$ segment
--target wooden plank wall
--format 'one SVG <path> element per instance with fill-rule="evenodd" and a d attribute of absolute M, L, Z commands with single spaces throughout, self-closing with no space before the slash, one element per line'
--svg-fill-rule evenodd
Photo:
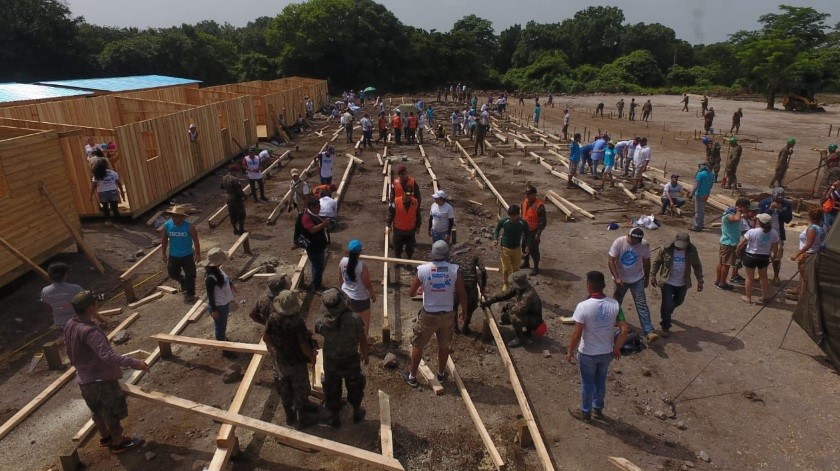
<path fill-rule="evenodd" d="M 58 133 L 54 131 L 36 131 L 26 135 L 0 140 L 0 171 L 8 189 L 6 196 L 0 198 L 0 235 L 12 245 L 37 263 L 43 263 L 72 243 L 72 236 L 56 213 L 39 192 L 40 181 L 44 181 L 50 191 L 59 203 L 64 214 L 79 228 L 80 226 L 72 187 L 67 182 L 67 171 Z M 29 270 L 14 256 L 5 249 L 0 249 L 0 285 L 6 284 Z"/>

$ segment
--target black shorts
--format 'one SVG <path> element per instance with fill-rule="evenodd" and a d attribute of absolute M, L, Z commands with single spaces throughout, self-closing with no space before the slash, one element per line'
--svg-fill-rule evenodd
<path fill-rule="evenodd" d="M 347 304 L 351 311 L 355 313 L 359 313 L 369 311 L 371 307 L 371 303 L 370 298 L 363 300 L 354 300 L 347 297 Z"/>
<path fill-rule="evenodd" d="M 763 269 L 767 267 L 770 262 L 770 258 L 769 254 L 765 255 L 759 254 L 754 254 L 746 253 L 742 260 L 743 266 L 747 268 L 759 269 Z"/>
<path fill-rule="evenodd" d="M 98 381 L 91 383 L 79 385 L 81 390 L 82 397 L 93 415 L 101 417 L 106 421 L 112 423 L 120 421 L 128 416 L 127 404 L 125 396 L 117 381 Z"/>

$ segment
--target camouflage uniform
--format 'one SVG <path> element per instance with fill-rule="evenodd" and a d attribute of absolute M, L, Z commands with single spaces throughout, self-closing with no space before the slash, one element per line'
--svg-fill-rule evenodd
<path fill-rule="evenodd" d="M 361 359 L 359 354 L 360 340 L 364 338 L 364 324 L 361 318 L 347 307 L 340 292 L 335 289 L 329 289 L 321 297 L 327 312 L 316 324 L 315 332 L 323 336 L 324 373 L 323 388 L 326 406 L 332 414 L 332 426 L 339 426 L 338 415 L 341 409 L 342 381 L 347 390 L 347 401 L 354 409 L 354 420 L 359 421 L 364 415 L 364 411 L 361 407 L 366 380 L 360 364 Z"/>
<path fill-rule="evenodd" d="M 469 253 L 469 249 L 466 251 L 454 256 L 451 263 L 459 265 L 459 273 L 462 277 L 467 295 L 467 308 L 466 317 L 463 324 L 463 332 L 467 335 L 470 331 L 469 327 L 473 312 L 479 305 L 478 287 L 480 286 L 483 290 L 486 285 L 487 277 L 486 270 L 481 260 L 477 255 Z M 455 305 L 459 305 L 459 302 L 456 291 Z M 455 322 L 455 328 L 456 332 L 460 330 Z"/>
<path fill-rule="evenodd" d="M 528 336 L 543 322 L 541 299 L 527 280 L 526 272 L 520 270 L 511 275 L 511 287 L 503 293 L 497 295 L 482 303 L 483 307 L 502 301 L 506 301 L 516 297 L 515 301 L 506 303 L 502 309 L 501 324 L 513 326 L 517 339 L 508 344 L 513 347 L 521 345 L 521 338 L 523 333 Z"/>
<path fill-rule="evenodd" d="M 715 142 L 712 147 L 707 149 L 707 162 L 708 166 L 713 172 L 715 176 L 715 181 L 717 183 L 721 165 L 721 146 L 719 142 Z"/>
<path fill-rule="evenodd" d="M 240 234 L 244 232 L 244 225 L 246 216 L 245 203 L 245 195 L 241 184 L 237 178 L 230 174 L 223 177 L 219 188 L 225 190 L 227 195 L 226 202 L 229 214 L 230 222 L 236 235 Z"/>
<path fill-rule="evenodd" d="M 826 173 L 819 187 L 818 194 L 821 196 L 825 194 L 831 186 L 833 182 L 840 179 L 840 154 L 833 152 L 822 158 L 826 166 Z"/>
<path fill-rule="evenodd" d="M 783 181 L 789 166 L 791 157 L 793 152 L 793 145 L 788 144 L 779 151 L 773 177 L 769 184 L 770 187 L 783 187 Z"/>
<path fill-rule="evenodd" d="M 725 188 L 737 188 L 737 168 L 739 164 L 742 152 L 742 148 L 739 144 L 731 145 L 727 159 L 727 163 L 725 168 L 726 180 L 726 184 Z"/>
<path fill-rule="evenodd" d="M 299 309 L 299 302 L 295 296 L 296 308 L 289 309 L 287 298 L 295 295 L 288 290 L 278 295 L 274 302 L 275 311 L 270 314 L 266 323 L 265 334 L 266 343 L 275 367 L 275 384 L 287 417 L 287 425 L 299 420 L 301 426 L 305 426 L 306 421 L 305 412 L 318 409 L 309 402 L 310 386 L 308 368 L 309 360 L 301 348 L 301 343 L 316 347 L 311 335 L 304 322 L 298 315 Z"/>

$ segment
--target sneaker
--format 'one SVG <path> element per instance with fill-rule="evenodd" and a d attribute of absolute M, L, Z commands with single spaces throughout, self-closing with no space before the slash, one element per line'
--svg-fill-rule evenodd
<path fill-rule="evenodd" d="M 187 303 L 195 303 L 197 299 L 197 297 L 193 294 L 184 294 L 184 302 Z"/>
<path fill-rule="evenodd" d="M 603 413 L 603 409 L 595 408 L 593 408 L 592 413 L 592 418 L 593 418 L 597 420 L 603 420 L 605 417 Z"/>
<path fill-rule="evenodd" d="M 402 373 L 402 377 L 405 382 L 410 386 L 413 388 L 418 388 L 419 384 L 416 377 L 411 377 L 409 371 L 408 373 L 407 371 Z"/>
<path fill-rule="evenodd" d="M 446 380 L 447 376 L 445 372 L 443 373 L 438 372 L 436 375 L 438 382 L 442 383 Z"/>
<path fill-rule="evenodd" d="M 591 422 L 591 414 L 587 414 L 582 411 L 578 408 L 569 408 L 568 410 L 570 415 L 574 418 L 583 422 Z"/>
<path fill-rule="evenodd" d="M 144 440 L 137 438 L 126 438 L 118 444 L 111 446 L 110 450 L 112 454 L 119 454 L 129 450 L 138 446 L 142 444 Z"/>
<path fill-rule="evenodd" d="M 670 328 L 663 328 L 665 327 L 661 328 L 661 337 L 666 338 L 668 338 L 669 337 L 671 332 Z"/>
<path fill-rule="evenodd" d="M 507 343 L 508 348 L 517 348 L 522 346 L 522 340 L 518 337 L 514 339 Z"/>
<path fill-rule="evenodd" d="M 734 290 L 735 288 L 736 287 L 730 284 L 724 283 L 719 287 L 724 290 Z"/>
<path fill-rule="evenodd" d="M 339 414 L 338 412 L 334 412 L 336 413 L 332 413 L 329 417 L 325 419 L 324 423 L 329 426 L 335 428 L 340 428 L 341 424 Z"/>
<path fill-rule="evenodd" d="M 737 275 L 730 278 L 730 283 L 743 285 L 745 283 L 745 279 L 741 276 Z"/>
<path fill-rule="evenodd" d="M 647 333 L 645 337 L 646 337 L 648 344 L 655 342 L 661 338 L 654 332 L 651 332 Z"/>

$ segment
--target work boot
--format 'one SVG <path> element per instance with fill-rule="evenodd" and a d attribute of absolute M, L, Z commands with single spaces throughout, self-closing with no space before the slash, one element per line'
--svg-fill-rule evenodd
<path fill-rule="evenodd" d="M 341 424 L 339 411 L 333 411 L 330 415 L 325 421 L 325 424 L 331 427 L 336 428 L 340 428 Z"/>
<path fill-rule="evenodd" d="M 366 411 L 364 407 L 360 406 L 356 407 L 354 407 L 353 418 L 353 422 L 357 424 L 361 422 L 365 417 L 366 415 Z"/>
<path fill-rule="evenodd" d="M 519 268 L 522 269 L 526 268 L 530 268 L 530 261 L 528 257 L 524 257 L 522 262 Z"/>
<path fill-rule="evenodd" d="M 293 406 L 287 406 L 283 406 L 286 417 L 286 424 L 291 427 L 297 423 L 297 414 Z"/>
<path fill-rule="evenodd" d="M 310 415 L 304 412 L 300 412 L 296 415 L 298 415 L 298 420 L 297 424 L 295 428 L 298 430 L 302 430 L 314 425 L 318 422 L 318 418 Z"/>
<path fill-rule="evenodd" d="M 304 411 L 313 413 L 320 412 L 321 408 L 320 406 L 309 401 L 305 401 L 307 402 L 304 402 L 301 408 Z"/>

